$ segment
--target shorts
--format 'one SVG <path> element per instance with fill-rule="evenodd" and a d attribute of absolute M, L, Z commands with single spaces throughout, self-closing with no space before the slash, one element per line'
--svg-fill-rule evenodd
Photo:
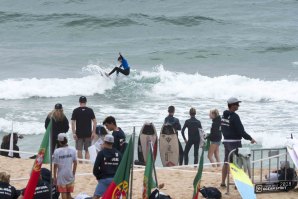
<path fill-rule="evenodd" d="M 57 186 L 58 190 L 58 192 L 63 193 L 72 193 L 74 190 L 74 182 L 71 183 L 66 185 L 59 185 Z"/>
<path fill-rule="evenodd" d="M 225 150 L 225 155 L 224 162 L 228 162 L 228 157 L 230 152 L 235 149 L 240 148 L 242 147 L 241 142 L 241 141 L 237 142 L 223 142 Z M 233 162 L 233 159 L 231 155 L 229 162 Z"/>
<path fill-rule="evenodd" d="M 88 151 L 88 147 L 92 146 L 91 145 L 91 137 L 87 138 L 78 138 L 76 141 L 76 149 L 80 151 L 82 151 L 84 149 L 86 151 Z"/>
<path fill-rule="evenodd" d="M 104 178 L 106 179 L 102 179 L 98 180 L 98 183 L 95 190 L 94 196 L 99 196 L 99 197 L 103 196 L 110 184 L 112 183 L 113 179 L 114 178 Z"/>
<path fill-rule="evenodd" d="M 221 141 L 216 142 L 210 141 L 210 144 L 215 144 L 219 146 L 221 143 Z"/>

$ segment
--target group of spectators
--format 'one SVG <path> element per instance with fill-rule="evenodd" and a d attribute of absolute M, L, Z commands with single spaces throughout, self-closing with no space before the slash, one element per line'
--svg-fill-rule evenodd
<path fill-rule="evenodd" d="M 66 133 L 69 129 L 69 123 L 67 118 L 64 114 L 62 104 L 56 104 L 54 110 L 48 114 L 45 123 L 46 129 L 51 121 L 52 123 L 52 149 L 54 168 L 53 182 L 57 187 L 57 191 L 61 193 L 62 199 L 70 199 L 74 188 L 74 183 L 77 165 L 77 161 L 83 159 L 83 149 L 85 152 L 85 159 L 89 159 L 88 148 L 92 145 L 92 140 L 99 139 L 95 142 L 100 144 L 97 148 L 101 149 L 97 155 L 93 169 L 93 173 L 98 181 L 93 198 L 96 199 L 102 196 L 113 179 L 120 162 L 126 146 L 125 135 L 121 128 L 118 127 L 115 118 L 111 116 L 108 117 L 102 122 L 105 127 L 98 125 L 93 110 L 86 106 L 87 101 L 86 97 L 82 96 L 79 99 L 80 106 L 72 111 L 71 126 L 76 149 L 68 146 L 68 139 Z M 228 155 L 230 151 L 241 146 L 241 138 L 251 140 L 252 144 L 256 142 L 245 131 L 239 117 L 235 112 L 238 110 L 240 101 L 235 98 L 228 99 L 228 110 L 224 111 L 222 118 L 221 118 L 217 109 L 210 110 L 209 115 L 212 120 L 211 132 L 208 136 L 211 142 L 208 157 L 214 163 L 213 155 L 220 167 L 219 150 L 219 146 L 222 140 L 222 134 L 224 138 L 223 142 L 225 150 L 225 162 L 228 162 Z M 188 154 L 192 146 L 194 146 L 194 163 L 198 164 L 198 156 L 199 144 L 201 140 L 200 131 L 202 128 L 201 122 L 196 118 L 196 109 L 192 107 L 189 111 L 190 118 L 186 120 L 182 128 L 178 119 L 174 117 L 175 110 L 175 106 L 169 106 L 168 111 L 169 115 L 164 119 L 164 124 L 172 125 L 178 137 L 178 131 L 181 130 L 182 136 L 186 144 L 184 150 L 179 142 L 180 147 L 179 164 L 188 164 Z M 224 164 L 222 170 L 222 181 L 221 186 L 225 186 L 225 182 L 228 164 Z M 185 129 L 188 129 L 188 138 L 185 137 Z M 113 132 L 109 135 L 106 130 Z M 7 180 L 3 183 L 10 183 Z"/>

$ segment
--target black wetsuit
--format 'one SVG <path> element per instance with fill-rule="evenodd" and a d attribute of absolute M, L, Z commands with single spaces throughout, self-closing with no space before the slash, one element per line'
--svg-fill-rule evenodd
<path fill-rule="evenodd" d="M 189 159 L 188 154 L 193 144 L 194 146 L 194 164 L 197 164 L 198 162 L 198 156 L 200 140 L 200 133 L 199 129 L 202 129 L 201 122 L 198 120 L 193 116 L 190 119 L 186 120 L 181 132 L 184 140 L 186 140 L 184 132 L 187 127 L 188 129 L 188 140 L 185 147 L 184 154 L 184 161 L 185 165 L 189 165 L 188 164 Z"/>
<path fill-rule="evenodd" d="M 178 137 L 178 130 L 181 130 L 181 125 L 179 121 L 180 120 L 176 118 L 171 115 L 170 115 L 166 117 L 164 121 L 164 124 L 169 124 L 176 130 L 176 134 Z M 183 149 L 180 141 L 178 138 L 179 146 L 179 165 L 183 165 Z"/>

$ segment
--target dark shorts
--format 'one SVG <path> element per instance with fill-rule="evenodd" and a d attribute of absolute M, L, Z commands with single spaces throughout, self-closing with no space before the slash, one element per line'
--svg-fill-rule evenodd
<path fill-rule="evenodd" d="M 76 140 L 76 149 L 80 151 L 82 151 L 84 149 L 86 151 L 88 151 L 88 147 L 92 146 L 91 145 L 91 137 L 87 138 L 78 138 L 78 140 Z"/>
<path fill-rule="evenodd" d="M 228 162 L 228 157 L 230 152 L 235 149 L 240 148 L 242 147 L 241 142 L 241 141 L 237 142 L 223 142 L 225 150 L 225 153 L 224 162 Z M 233 162 L 232 156 L 231 155 L 229 162 Z"/>

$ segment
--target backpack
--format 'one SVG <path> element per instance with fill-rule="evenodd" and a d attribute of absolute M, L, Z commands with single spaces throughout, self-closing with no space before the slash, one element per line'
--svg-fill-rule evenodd
<path fill-rule="evenodd" d="M 222 195 L 221 193 L 217 188 L 213 187 L 204 187 L 200 189 L 200 193 L 202 194 L 204 198 L 211 199 L 221 199 Z"/>

